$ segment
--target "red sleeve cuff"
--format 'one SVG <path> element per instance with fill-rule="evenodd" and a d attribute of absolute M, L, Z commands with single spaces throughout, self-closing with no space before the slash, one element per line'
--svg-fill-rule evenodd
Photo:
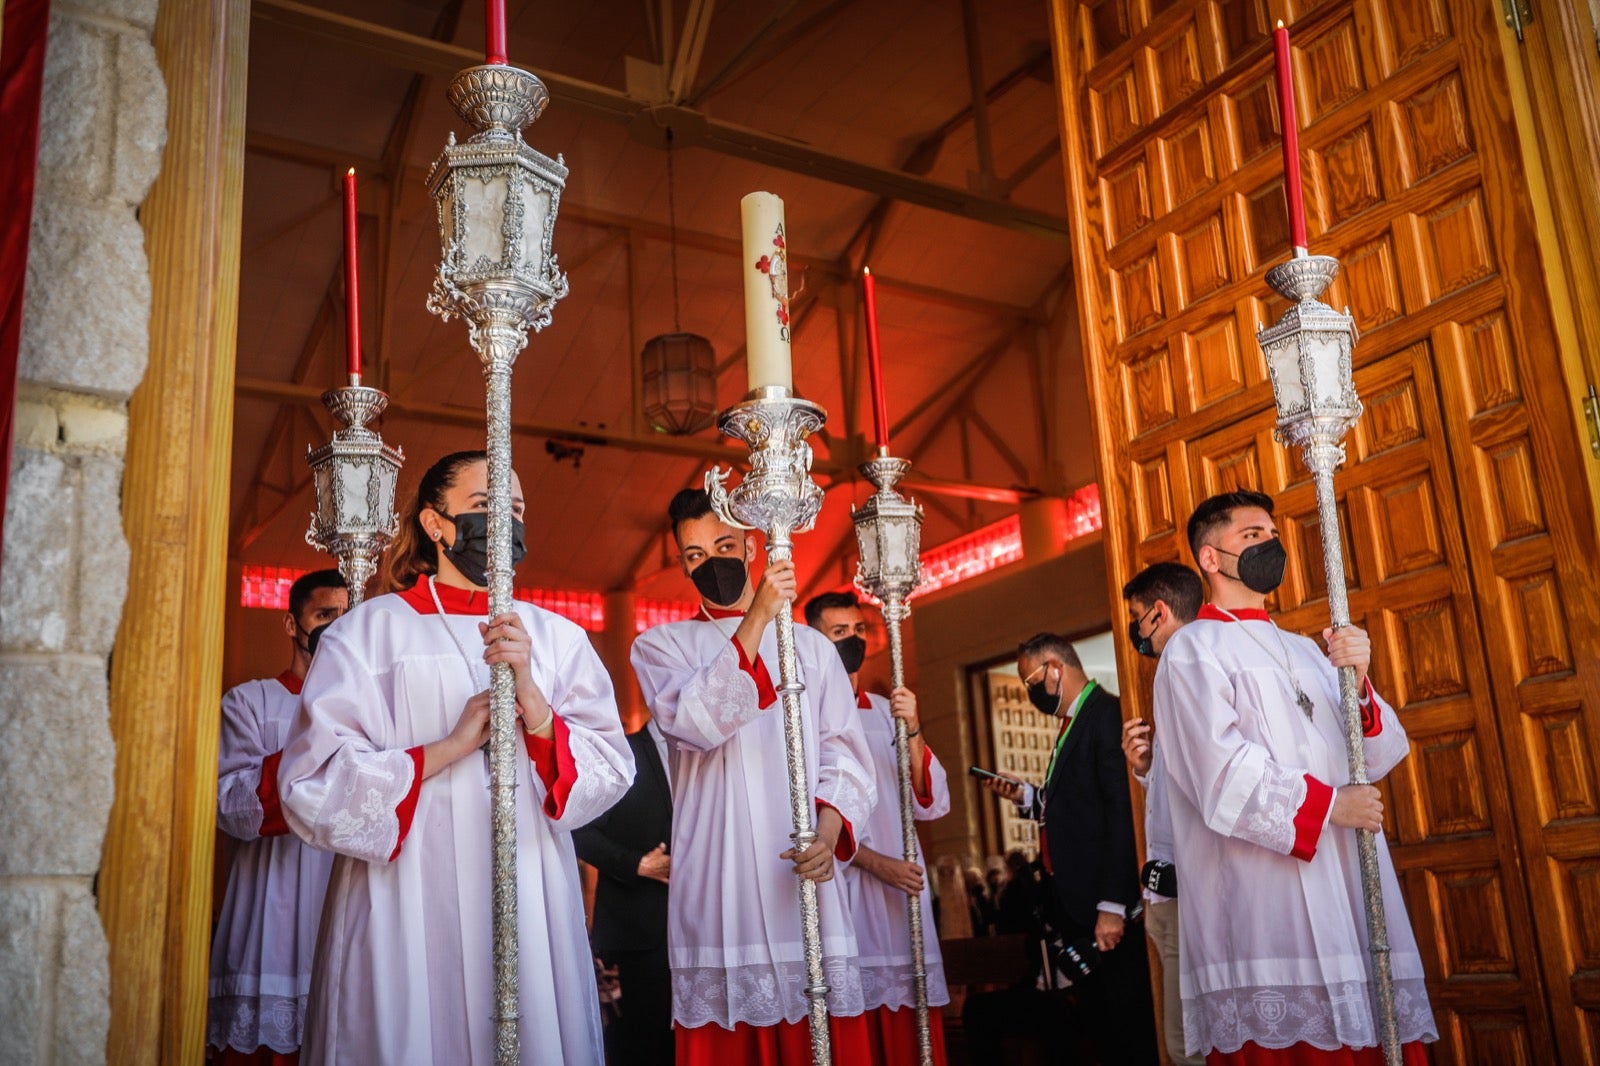
<path fill-rule="evenodd" d="M 1360 708 L 1364 737 L 1373 738 L 1381 734 L 1383 726 L 1380 707 L 1377 701 L 1375 691 L 1369 677 L 1363 679 L 1362 704 Z"/>
<path fill-rule="evenodd" d="M 558 715 L 553 715 L 553 736 L 546 738 L 523 732 L 525 744 L 535 772 L 546 788 L 544 812 L 552 819 L 558 819 L 563 815 L 567 800 L 578 776 L 578 771 L 571 753 L 568 727 Z"/>
<path fill-rule="evenodd" d="M 824 807 L 835 810 L 840 816 L 842 824 L 842 831 L 834 850 L 835 860 L 847 863 L 855 854 L 857 847 L 852 824 L 837 808 L 821 799 L 817 799 L 815 803 L 818 813 Z"/>
<path fill-rule="evenodd" d="M 264 838 L 289 834 L 289 828 L 283 816 L 277 783 L 278 769 L 283 754 L 281 750 L 264 757 L 261 774 L 256 793 L 264 812 L 258 834 Z"/>
<path fill-rule="evenodd" d="M 755 682 L 758 692 L 758 707 L 764 709 L 773 705 L 777 700 L 777 694 L 767 669 L 759 653 L 752 664 L 742 645 L 737 639 L 733 637 L 732 641 L 739 658 L 739 667 Z"/>
<path fill-rule="evenodd" d="M 395 847 L 389 858 L 390 862 L 394 861 L 400 853 L 404 841 L 414 818 L 424 774 L 424 747 L 420 745 L 406 750 L 406 754 L 412 759 L 414 771 L 413 780 L 410 788 L 397 807 L 396 814 L 399 824 L 399 830 Z"/>
<path fill-rule="evenodd" d="M 1307 796 L 1294 817 L 1295 839 L 1290 855 L 1307 862 L 1311 860 L 1334 797 L 1334 788 L 1306 773 Z"/>
<path fill-rule="evenodd" d="M 933 784 L 931 771 L 933 755 L 930 747 L 924 744 L 923 771 L 924 791 L 913 790 L 913 794 L 918 805 L 924 809 L 932 807 L 933 802 Z"/>

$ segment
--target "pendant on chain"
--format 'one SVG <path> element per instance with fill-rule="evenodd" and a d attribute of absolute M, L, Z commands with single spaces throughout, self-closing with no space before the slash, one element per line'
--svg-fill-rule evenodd
<path fill-rule="evenodd" d="M 1296 686 L 1297 697 L 1296 702 L 1309 721 L 1313 716 L 1313 704 L 1310 698 L 1303 689 Z"/>

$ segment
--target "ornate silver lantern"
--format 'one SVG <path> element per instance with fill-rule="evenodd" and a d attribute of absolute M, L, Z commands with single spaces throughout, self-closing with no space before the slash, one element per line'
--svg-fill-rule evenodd
<path fill-rule="evenodd" d="M 1276 439 L 1286 447 L 1300 447 L 1315 484 L 1331 623 L 1336 629 L 1350 625 L 1343 553 L 1333 473 L 1345 459 L 1344 438 L 1364 410 L 1353 384 L 1353 352 L 1357 329 L 1348 311 L 1338 312 L 1319 299 L 1340 269 L 1336 257 L 1300 253 L 1266 273 L 1269 286 L 1292 304 L 1275 326 L 1258 328 L 1257 337 L 1266 359 L 1277 411 Z M 1378 1028 L 1387 1064 L 1399 1066 L 1401 1059 L 1395 998 L 1375 834 L 1361 829 L 1357 836 L 1368 936 L 1379 1011 Z M 1339 668 L 1340 701 L 1351 782 L 1369 784 L 1355 669 Z"/>
<path fill-rule="evenodd" d="M 910 614 L 909 598 L 920 582 L 920 539 L 923 517 L 921 507 L 901 496 L 894 488 L 910 469 L 909 461 L 889 456 L 883 447 L 877 457 L 862 464 L 859 469 L 877 491 L 852 514 L 860 553 L 856 581 L 859 588 L 879 600 L 889 640 L 892 690 L 904 686 L 904 659 L 902 624 Z M 906 901 L 914 967 L 914 990 L 920 1063 L 927 1066 L 933 1061 L 929 1023 L 922 905 L 920 895 L 909 895 Z M 894 719 L 903 859 L 915 863 L 917 854 L 909 739 L 904 720 Z"/>
<path fill-rule="evenodd" d="M 379 389 L 354 384 L 323 393 L 322 401 L 342 424 L 327 444 L 307 451 L 307 461 L 313 471 L 317 505 L 305 536 L 307 543 L 334 556 L 347 585 L 351 608 L 360 603 L 381 555 L 399 529 L 394 506 L 396 485 L 404 457 L 401 450 L 385 444 L 379 434 L 366 426 L 384 411 L 389 398 Z"/>
<path fill-rule="evenodd" d="M 459 115 L 478 130 L 460 145 L 452 135 L 426 179 L 437 206 L 443 254 L 426 306 L 442 318 L 463 317 L 485 373 L 489 504 L 489 610 L 492 617 L 512 610 L 511 372 L 530 330 L 539 331 L 550 323 L 554 304 L 568 292 L 551 246 L 567 169 L 560 157 L 553 161 L 525 144 L 521 131 L 539 117 L 549 100 L 545 85 L 531 72 L 500 63 L 466 68 L 451 83 L 448 96 Z M 512 671 L 507 664 L 495 664 L 491 672 L 490 770 L 496 1061 L 505 1066 L 520 1060 L 515 809 L 516 762 L 521 751 Z"/>

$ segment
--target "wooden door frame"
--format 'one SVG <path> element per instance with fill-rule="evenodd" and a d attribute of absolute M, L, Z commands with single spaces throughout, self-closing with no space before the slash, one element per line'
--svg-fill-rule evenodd
<path fill-rule="evenodd" d="M 1525 173 L 1539 237 L 1539 247 L 1571 409 L 1581 443 L 1591 439 L 1581 400 L 1590 384 L 1600 390 L 1600 264 L 1593 252 L 1600 244 L 1600 90 L 1600 56 L 1593 19 L 1584 0 L 1528 0 L 1532 16 L 1519 41 L 1514 30 L 1502 24 L 1499 36 Z M 1600 516 L 1600 458 L 1589 452 L 1584 466 L 1593 512 Z"/>
<path fill-rule="evenodd" d="M 129 405 L 129 439 L 122 497 L 124 530 L 130 549 L 128 592 L 113 655 L 110 706 L 116 752 L 115 791 L 97 888 L 109 946 L 111 1024 L 106 1059 L 128 1064 L 201 1063 L 205 1052 L 217 763 L 240 250 L 249 0 L 160 0 L 153 41 L 167 88 L 167 137 L 159 176 L 139 212 L 151 266 L 150 364 Z"/>

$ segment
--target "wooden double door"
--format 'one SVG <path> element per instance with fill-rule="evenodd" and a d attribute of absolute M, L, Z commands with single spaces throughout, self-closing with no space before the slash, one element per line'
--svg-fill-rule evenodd
<path fill-rule="evenodd" d="M 1289 254 L 1269 27 L 1280 17 L 1292 28 L 1311 245 L 1343 263 L 1327 302 L 1350 309 L 1361 332 L 1354 365 L 1366 412 L 1351 436 L 1339 482 L 1352 614 L 1375 638 L 1375 681 L 1399 708 L 1413 754 L 1387 781 L 1387 829 L 1429 975 L 1441 1036 L 1435 1061 L 1494 1064 L 1600 1061 L 1600 597 L 1594 509 L 1580 467 L 1589 460 L 1570 411 L 1501 51 L 1500 4 L 1488 0 L 1052 0 L 1090 396 L 1096 415 L 1109 570 L 1113 589 L 1150 561 L 1189 558 L 1182 533 L 1191 506 L 1213 492 L 1242 485 L 1273 494 L 1291 565 L 1275 604 L 1288 628 L 1320 632 L 1328 613 L 1312 486 L 1299 458 L 1272 441 L 1272 396 L 1253 331 L 1285 310 L 1261 274 Z M 1129 713 L 1146 711 L 1149 671 L 1121 648 Z"/>

